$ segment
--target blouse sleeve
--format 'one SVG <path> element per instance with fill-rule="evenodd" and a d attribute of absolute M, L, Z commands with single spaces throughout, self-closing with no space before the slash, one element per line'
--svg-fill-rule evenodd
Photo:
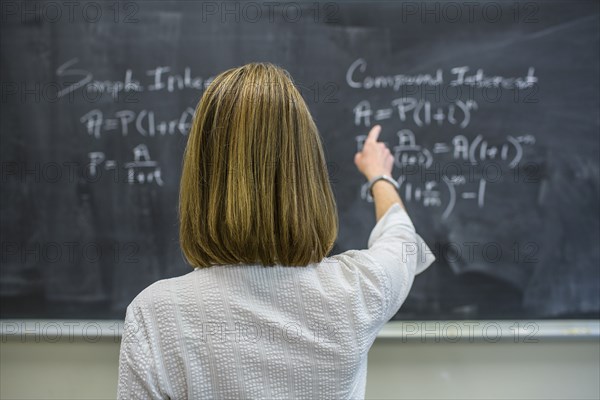
<path fill-rule="evenodd" d="M 364 250 L 349 250 L 334 257 L 350 270 L 356 271 L 357 276 L 352 280 L 365 299 L 364 307 L 368 315 L 363 315 L 363 320 L 370 320 L 376 331 L 394 316 L 406 298 L 416 275 L 421 273 L 435 261 L 435 257 L 425 242 L 416 232 L 412 222 L 404 209 L 398 204 L 393 204 L 379 220 L 371 232 L 368 243 L 368 248 Z"/>
<path fill-rule="evenodd" d="M 150 347 L 146 327 L 144 326 L 142 317 L 139 312 L 131 303 L 127 308 L 123 334 L 120 349 L 118 376 L 118 382 L 117 399 L 167 399 L 168 397 L 161 394 L 158 383 L 158 375 Z"/>
<path fill-rule="evenodd" d="M 413 223 L 407 213 L 399 204 L 395 202 L 375 225 L 368 239 L 368 249 L 360 251 L 372 262 L 373 266 L 383 277 L 385 288 L 383 292 L 387 295 L 383 302 L 383 313 L 384 323 L 393 317 L 407 297 L 414 280 L 414 276 L 421 273 L 435 261 L 435 257 L 420 235 L 416 233 Z"/>

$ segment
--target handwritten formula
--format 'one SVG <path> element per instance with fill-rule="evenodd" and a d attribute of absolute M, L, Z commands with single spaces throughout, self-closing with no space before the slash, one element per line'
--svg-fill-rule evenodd
<path fill-rule="evenodd" d="M 134 160 L 123 163 L 122 167 L 126 172 L 126 179 L 129 184 L 155 184 L 162 187 L 164 184 L 161 173 L 161 169 L 157 162 L 151 159 L 149 151 L 145 144 L 141 144 L 134 147 L 132 151 Z M 119 164 L 116 160 L 106 159 L 105 152 L 88 152 L 89 162 L 88 166 L 90 177 L 95 178 L 99 177 L 102 171 L 119 171 Z"/>

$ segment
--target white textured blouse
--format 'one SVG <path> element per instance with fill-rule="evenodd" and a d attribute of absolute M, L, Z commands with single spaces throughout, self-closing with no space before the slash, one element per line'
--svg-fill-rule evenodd
<path fill-rule="evenodd" d="M 408 295 L 415 276 L 436 260 L 429 248 L 417 233 L 407 213 L 398 203 L 392 205 L 374 227 L 368 241 L 368 249 L 347 251 L 306 267 L 243 265 L 216 266 L 194 270 L 182 276 L 157 281 L 138 294 L 127 308 L 119 360 L 118 399 L 363 399 L 365 394 L 367 354 L 380 329 L 398 310 Z"/>

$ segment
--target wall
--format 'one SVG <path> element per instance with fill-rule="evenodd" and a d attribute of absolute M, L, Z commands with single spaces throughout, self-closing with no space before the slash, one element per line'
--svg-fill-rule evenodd
<path fill-rule="evenodd" d="M 414 340 L 403 342 L 398 339 L 376 339 L 369 355 L 367 398 L 386 399 L 406 398 L 417 399 L 484 399 L 488 398 L 551 399 L 600 399 L 600 343 L 596 340 L 543 340 L 537 343 L 518 343 L 503 341 L 496 343 L 483 342 L 435 343 L 434 339 L 424 343 Z M 39 342 L 31 341 L 21 342 L 19 338 L 4 337 L 0 347 L 0 399 L 115 399 L 119 348 L 119 341 L 111 339 L 94 342 L 86 341 Z"/>

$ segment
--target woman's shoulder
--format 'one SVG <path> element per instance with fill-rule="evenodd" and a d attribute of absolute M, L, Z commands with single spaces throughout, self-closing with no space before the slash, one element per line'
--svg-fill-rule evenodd
<path fill-rule="evenodd" d="M 338 254 L 331 256 L 326 259 L 326 264 L 330 265 L 334 264 L 338 266 L 341 265 L 347 268 L 362 268 L 366 266 L 370 266 L 376 263 L 370 255 L 363 249 L 350 249 Z"/>
<path fill-rule="evenodd" d="M 367 251 L 354 249 L 350 249 L 338 254 L 330 256 L 323 260 L 320 266 L 320 271 L 322 275 L 329 275 L 328 280 L 333 275 L 336 279 L 337 284 L 348 284 L 354 287 L 362 286 L 367 283 L 376 281 L 378 286 L 385 285 L 388 279 L 385 273 Z"/>
<path fill-rule="evenodd" d="M 130 307 L 143 308 L 150 306 L 154 306 L 158 303 L 164 303 L 170 301 L 174 293 L 178 293 L 180 288 L 188 282 L 191 276 L 191 272 L 187 274 L 170 278 L 161 279 L 150 284 L 135 296 L 129 305 Z"/>

